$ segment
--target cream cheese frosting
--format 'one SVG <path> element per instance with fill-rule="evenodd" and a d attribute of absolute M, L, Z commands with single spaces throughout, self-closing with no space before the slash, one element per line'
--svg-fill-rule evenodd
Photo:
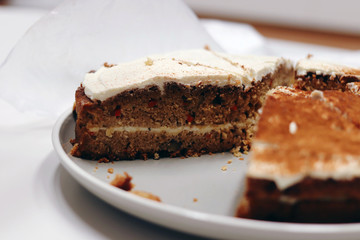
<path fill-rule="evenodd" d="M 175 52 L 161 55 L 154 55 L 130 62 L 126 63 L 122 63 L 109 67 L 102 67 L 95 72 L 86 74 L 85 78 L 82 84 L 85 89 L 85 93 L 90 99 L 103 101 L 124 91 L 137 88 L 143 88 L 154 85 L 159 87 L 162 91 L 165 82 L 174 82 L 189 86 L 204 85 L 208 84 L 221 86 L 230 85 L 242 85 L 246 88 L 251 86 L 252 82 L 260 81 L 265 76 L 272 73 L 278 69 L 280 65 L 284 65 L 288 68 L 292 67 L 291 61 L 279 57 L 261 56 L 238 56 L 199 49 Z"/>
<path fill-rule="evenodd" d="M 309 72 L 312 72 L 318 75 L 328 75 L 332 76 L 341 75 L 352 75 L 357 78 L 360 79 L 360 69 L 353 68 L 343 65 L 335 63 L 330 62 L 325 60 L 318 59 L 311 57 L 310 57 L 303 59 L 299 60 L 297 64 L 296 65 L 296 71 L 297 75 L 301 76 L 305 75 Z"/>
<path fill-rule="evenodd" d="M 247 177 L 270 180 L 275 182 L 278 189 L 283 190 L 300 182 L 307 177 L 324 180 L 328 179 L 341 180 L 351 180 L 355 177 L 360 177 L 360 156 L 354 156 L 349 154 L 339 155 L 333 155 L 331 161 L 322 158 L 321 153 L 319 153 L 316 164 L 310 165 L 299 165 L 299 170 L 295 173 L 287 170 L 286 164 L 284 161 L 284 166 L 281 166 L 281 163 L 262 161 L 261 159 L 257 161 L 253 159 L 250 162 L 247 174 Z M 275 147 L 265 143 L 255 142 L 252 147 L 253 151 L 266 151 L 266 148 L 271 147 Z"/>

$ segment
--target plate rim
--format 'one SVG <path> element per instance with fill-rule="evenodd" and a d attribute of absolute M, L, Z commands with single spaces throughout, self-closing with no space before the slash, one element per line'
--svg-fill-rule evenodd
<path fill-rule="evenodd" d="M 310 236 L 323 236 L 329 239 L 336 239 L 339 234 L 350 237 L 354 234 L 360 234 L 360 223 L 319 224 L 290 223 L 266 221 L 238 218 L 234 217 L 201 212 L 184 208 L 161 202 L 160 203 L 134 195 L 125 191 L 120 191 L 116 188 L 98 179 L 87 172 L 75 163 L 64 150 L 61 140 L 61 134 L 66 125 L 68 120 L 72 117 L 72 107 L 60 115 L 53 127 L 52 134 L 52 143 L 55 151 L 59 157 L 62 165 L 79 184 L 101 199 L 116 208 L 142 219 L 171 229 L 205 237 L 226 237 L 233 238 L 245 235 L 251 237 L 273 234 L 281 238 L 289 234 L 303 237 Z M 180 221 L 185 224 L 175 224 Z M 150 214 L 156 213 L 155 217 Z M 143 214 L 143 210 L 148 214 Z M 215 230 L 219 228 L 223 231 Z"/>

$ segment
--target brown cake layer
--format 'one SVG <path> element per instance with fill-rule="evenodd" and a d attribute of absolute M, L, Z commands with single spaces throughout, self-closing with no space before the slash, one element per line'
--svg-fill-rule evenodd
<path fill-rule="evenodd" d="M 356 178 L 351 180 L 342 180 L 336 181 L 332 179 L 327 179 L 323 180 L 308 178 L 284 190 L 279 190 L 274 181 L 261 179 L 248 178 L 246 187 L 248 190 L 240 208 L 238 210 L 237 215 L 246 218 L 277 221 L 300 222 L 349 222 L 360 221 L 360 179 Z"/>
<path fill-rule="evenodd" d="M 246 196 L 237 212 L 237 216 L 248 218 L 263 220 L 297 222 L 320 223 L 351 222 L 360 221 L 360 179 L 358 178 L 351 180 L 336 181 L 331 179 L 321 180 L 308 178 L 297 184 L 282 191 L 276 188 L 276 184 L 272 181 L 260 179 L 253 179 L 249 178 L 247 181 L 247 191 Z"/>
<path fill-rule="evenodd" d="M 311 223 L 341 223 L 360 222 L 360 203 L 359 199 L 347 199 L 349 198 L 341 200 L 333 199 L 301 200 L 294 203 L 290 203 L 269 199 L 243 199 L 241 206 L 238 210 L 238 216 L 246 218 L 262 220 L 288 222 Z"/>
<path fill-rule="evenodd" d="M 319 75 L 313 72 L 309 72 L 305 75 L 298 75 L 296 72 L 294 86 L 295 88 L 308 91 L 317 89 L 318 90 L 338 90 L 345 91 L 347 83 L 352 82 L 358 82 L 359 80 L 357 77 L 349 75 Z"/>
<path fill-rule="evenodd" d="M 351 222 L 360 220 L 360 180 L 358 174 L 360 170 L 360 114 L 358 107 L 360 103 L 360 97 L 348 92 L 330 91 L 319 91 L 309 92 L 288 88 L 278 88 L 269 95 L 265 103 L 258 125 L 258 130 L 254 139 L 247 180 L 245 193 L 237 213 L 239 217 L 279 221 L 302 222 Z"/>

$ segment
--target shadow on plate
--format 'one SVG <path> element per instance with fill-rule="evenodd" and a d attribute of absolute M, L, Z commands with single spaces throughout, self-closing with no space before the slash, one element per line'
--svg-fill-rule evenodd
<path fill-rule="evenodd" d="M 56 154 L 53 150 L 44 160 L 38 171 L 37 178 L 37 192 L 45 194 L 55 206 L 53 206 L 71 222 L 80 220 L 91 228 L 107 238 L 112 239 L 142 239 L 146 238 L 157 239 L 204 239 L 198 237 L 167 229 L 157 225 L 139 219 L 121 211 L 104 202 L 100 199 L 93 195 L 80 185 L 60 164 Z"/>

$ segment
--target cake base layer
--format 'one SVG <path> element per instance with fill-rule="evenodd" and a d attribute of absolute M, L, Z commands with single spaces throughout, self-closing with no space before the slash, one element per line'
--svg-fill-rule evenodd
<path fill-rule="evenodd" d="M 360 179 L 336 181 L 331 179 L 321 180 L 308 178 L 297 184 L 281 191 L 277 188 L 275 182 L 269 180 L 255 179 L 248 178 L 246 195 L 242 200 L 237 212 L 237 217 L 265 220 L 295 222 L 322 223 L 347 222 L 353 222 L 360 221 Z"/>
<path fill-rule="evenodd" d="M 312 223 L 341 223 L 360 222 L 360 201 L 351 199 L 341 201 L 341 200 L 330 201 L 324 200 L 304 200 L 291 204 L 274 200 L 256 199 L 251 199 L 251 206 L 247 206 L 248 203 L 242 203 L 238 211 L 238 217 L 261 220 L 265 220 L 287 222 Z"/>

